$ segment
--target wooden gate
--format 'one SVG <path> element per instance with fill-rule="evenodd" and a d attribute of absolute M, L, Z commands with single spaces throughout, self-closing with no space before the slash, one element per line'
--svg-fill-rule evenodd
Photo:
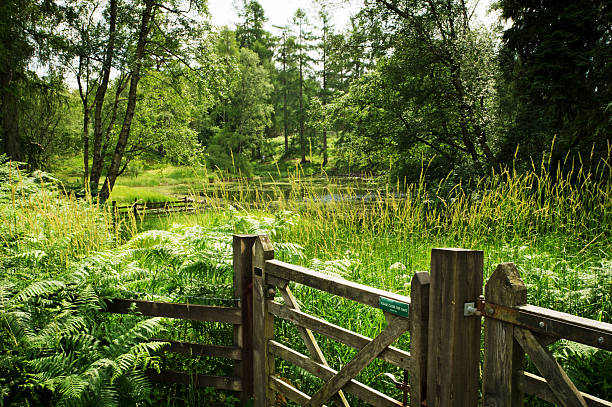
<path fill-rule="evenodd" d="M 271 242 L 266 236 L 236 235 L 233 239 L 234 287 L 237 304 L 233 307 L 217 307 L 132 300 L 114 300 L 107 310 L 122 313 L 138 311 L 143 315 L 222 322 L 233 325 L 234 344 L 230 347 L 173 342 L 168 350 L 195 355 L 210 355 L 234 360 L 234 375 L 226 377 L 195 375 L 185 372 L 166 372 L 157 379 L 212 387 L 240 392 L 242 405 L 247 405 L 252 397 L 255 407 L 275 406 L 277 393 L 303 406 L 321 406 L 327 403 L 347 407 L 347 392 L 373 406 L 439 407 L 517 407 L 522 405 L 526 393 L 558 405 L 612 407 L 611 402 L 580 392 L 568 377 L 547 347 L 561 338 L 612 351 L 612 324 L 595 321 L 527 304 L 527 291 L 514 264 L 504 263 L 499 265 L 486 284 L 486 298 L 482 296 L 483 276 L 483 252 L 463 249 L 432 249 L 430 272 L 417 272 L 411 280 L 411 298 L 321 274 L 302 267 L 275 260 Z M 290 288 L 290 281 L 382 310 L 387 326 L 374 338 L 369 338 L 302 311 Z M 405 391 L 403 400 L 396 400 L 354 378 L 377 357 L 405 371 L 405 383 L 395 383 Z M 306 394 L 275 373 L 276 358 L 299 367 L 322 380 L 323 384 L 314 394 Z M 313 332 L 358 350 L 357 354 L 337 372 L 329 366 Z M 309 354 L 305 355 L 275 340 L 275 317 L 295 324 Z M 410 332 L 410 352 L 391 345 L 405 332 Z M 542 376 L 525 371 L 525 353 Z M 481 342 L 484 317 L 484 349 Z M 485 355 L 481 370 L 481 353 Z"/>
<path fill-rule="evenodd" d="M 406 406 L 407 400 L 398 401 L 356 380 L 356 376 L 377 357 L 410 373 L 410 385 L 404 384 L 405 393 L 410 389 L 410 404 L 415 407 L 424 405 L 428 393 L 437 395 L 443 406 L 451 397 L 476 401 L 477 392 L 454 392 L 457 388 L 450 387 L 446 395 L 437 387 L 441 379 L 443 388 L 448 382 L 467 389 L 470 379 L 465 379 L 465 369 L 474 368 L 474 379 L 477 383 L 479 357 L 463 357 L 471 352 L 458 352 L 459 348 L 469 350 L 470 342 L 480 339 L 480 324 L 476 321 L 467 324 L 457 317 L 463 316 L 463 305 L 482 285 L 482 252 L 459 250 L 443 250 L 433 256 L 438 263 L 431 271 L 440 283 L 436 288 L 439 294 L 430 298 L 430 273 L 417 273 L 411 282 L 412 298 L 317 273 L 302 267 L 275 260 L 271 242 L 263 235 L 255 241 L 253 249 L 253 278 L 254 300 L 253 304 L 254 354 L 254 392 L 255 406 L 273 406 L 276 392 L 301 405 L 319 407 L 332 398 L 337 405 L 348 406 L 344 391 L 374 406 Z M 371 339 L 301 311 L 289 287 L 290 281 L 383 310 L 387 325 L 377 337 Z M 280 358 L 301 368 L 322 379 L 325 383 L 314 395 L 306 395 L 275 374 L 275 358 Z M 312 331 L 359 350 L 357 354 L 339 371 L 330 368 L 313 335 Z M 274 317 L 290 321 L 296 325 L 310 355 L 306 356 L 274 340 Z M 432 326 L 428 323 L 431 303 L 435 305 L 441 295 L 453 299 L 462 306 L 448 307 L 435 319 L 451 321 L 451 326 Z M 398 337 L 409 330 L 411 336 L 411 353 L 391 346 Z M 466 270 L 480 278 L 465 279 L 466 284 L 452 275 Z M 428 371 L 437 378 L 428 390 Z M 275 301 L 277 289 L 282 297 L 283 303 Z M 465 267 L 453 270 L 447 266 L 457 264 Z M 460 258 L 459 262 L 449 261 L 448 256 Z M 479 343 L 475 342 L 475 346 L 478 354 Z"/>
<path fill-rule="evenodd" d="M 374 406 L 407 406 L 406 393 L 400 402 L 354 379 L 376 357 L 409 372 L 410 382 L 401 385 L 409 394 L 410 407 L 516 407 L 523 405 L 525 393 L 562 406 L 587 406 L 612 407 L 612 403 L 579 391 L 546 347 L 561 338 L 612 351 L 612 325 L 526 304 L 526 289 L 514 265 L 509 263 L 500 264 L 486 284 L 486 299 L 482 296 L 483 276 L 483 251 L 461 249 L 432 249 L 430 272 L 416 273 L 411 280 L 411 298 L 314 272 L 306 268 L 275 260 L 271 242 L 265 235 L 255 238 L 252 252 L 253 314 L 253 391 L 255 407 L 275 406 L 277 392 L 300 405 L 316 407 L 332 402 L 336 405 L 348 406 L 345 391 Z M 376 338 L 369 338 L 303 312 L 290 291 L 290 281 L 383 310 L 387 325 Z M 322 379 L 323 385 L 312 395 L 304 393 L 275 373 L 275 358 L 282 359 Z M 356 349 L 358 353 L 338 371 L 330 368 L 314 337 L 313 331 Z M 279 318 L 295 324 L 307 348 L 309 357 L 274 340 L 274 318 Z M 410 334 L 410 353 L 390 345 L 407 330 Z M 525 352 L 543 377 L 524 371 Z M 484 316 L 484 349 L 481 342 Z M 484 366 L 481 370 L 481 352 L 484 352 Z"/>

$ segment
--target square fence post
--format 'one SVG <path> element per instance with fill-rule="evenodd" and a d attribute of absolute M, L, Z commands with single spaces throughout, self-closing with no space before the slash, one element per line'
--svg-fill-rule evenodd
<path fill-rule="evenodd" d="M 428 336 L 429 300 L 430 276 L 428 272 L 418 272 L 412 277 L 411 284 L 410 325 L 410 346 L 411 358 L 410 381 L 410 407 L 422 407 L 426 400 L 427 384 L 427 358 Z"/>
<path fill-rule="evenodd" d="M 241 396 L 241 405 L 245 405 L 249 399 L 253 396 L 253 331 L 252 327 L 253 317 L 252 274 L 252 249 L 257 235 L 233 235 L 234 298 L 239 299 L 238 305 L 241 309 L 242 325 L 234 325 L 234 337 L 233 342 L 235 346 L 241 348 L 241 361 L 237 361 L 234 366 L 234 376 L 241 378 L 242 387 Z"/>
<path fill-rule="evenodd" d="M 464 303 L 476 301 L 482 292 L 483 272 L 483 252 L 463 249 L 433 249 L 431 253 L 431 276 L 429 303 L 428 355 L 427 368 L 427 407 L 477 407 L 479 387 L 481 319 L 474 316 L 464 316 Z"/>
<path fill-rule="evenodd" d="M 252 262 L 253 276 L 253 364 L 254 407 L 270 407 L 275 405 L 275 394 L 270 385 L 270 376 L 275 373 L 275 363 L 274 356 L 268 352 L 268 342 L 274 338 L 274 317 L 268 310 L 268 300 L 274 299 L 275 293 L 275 286 L 268 285 L 265 267 L 265 262 L 274 258 L 274 251 L 271 242 L 267 236 L 258 236 L 254 242 Z"/>
<path fill-rule="evenodd" d="M 524 359 L 524 352 L 514 337 L 514 325 L 505 322 L 489 318 L 485 322 L 485 354 L 483 376 L 483 407 L 519 407 L 523 405 L 523 394 L 518 388 L 516 372 L 523 369 Z M 512 308 L 527 303 L 527 290 L 520 276 L 516 267 L 513 263 L 501 263 L 496 269 L 486 284 L 485 291 L 485 297 L 487 302 Z"/>

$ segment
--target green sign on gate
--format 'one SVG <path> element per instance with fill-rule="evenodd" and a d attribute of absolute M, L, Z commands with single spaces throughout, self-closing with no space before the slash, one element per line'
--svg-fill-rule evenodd
<path fill-rule="evenodd" d="M 409 304 L 402 302 L 383 297 L 379 297 L 379 308 L 384 311 L 387 312 L 404 317 L 408 317 L 409 313 Z"/>

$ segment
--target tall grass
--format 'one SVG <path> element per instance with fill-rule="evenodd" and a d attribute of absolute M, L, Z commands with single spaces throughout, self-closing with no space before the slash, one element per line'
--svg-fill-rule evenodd
<path fill-rule="evenodd" d="M 424 171 L 419 182 L 412 184 L 362 180 L 347 183 L 323 173 L 316 177 L 306 177 L 298 166 L 285 179 L 270 175 L 256 179 L 231 178 L 226 174 L 207 174 L 205 183 L 191 197 L 201 205 L 196 213 L 133 218 L 132 214 L 114 220 L 109 210 L 92 201 L 81 201 L 44 188 L 34 193 L 24 193 L 26 182 L 13 177 L 11 199 L 1 207 L 4 262 L 23 272 L 20 278 L 31 278 L 34 269 L 88 272 L 101 292 L 110 295 L 142 295 L 177 301 L 196 301 L 216 294 L 231 297 L 231 233 L 268 233 L 274 242 L 277 258 L 384 289 L 409 295 L 409 281 L 415 271 L 428 270 L 431 247 L 458 246 L 485 250 L 485 276 L 501 261 L 515 261 L 527 284 L 530 303 L 610 322 L 612 319 L 612 170 L 610 156 L 591 171 L 578 163 L 568 162 L 552 171 L 546 161 L 524 174 L 508 169 L 470 183 L 452 184 L 452 175 L 434 185 L 428 185 Z M 298 285 L 292 288 L 304 310 L 373 338 L 381 329 L 385 322 L 381 312 Z M 588 372 L 589 360 L 593 366 L 605 366 L 610 357 L 560 344 L 554 350 L 577 377 Z M 216 330 L 187 323 L 170 328 L 172 338 L 196 341 L 231 340 Z M 396 395 L 397 390 L 381 376 L 384 372 L 398 373 L 395 368 L 377 360 L 358 379 L 380 390 Z M 331 366 L 339 370 L 356 352 L 322 337 L 318 338 Z M 305 392 L 313 393 L 318 380 L 284 363 L 277 367 Z M 183 361 L 171 357 L 162 362 L 171 367 L 186 363 L 205 372 L 222 372 L 230 367 L 209 360 Z M 306 353 L 297 333 L 290 324 L 279 323 L 276 338 Z M 610 389 L 604 385 L 591 387 L 583 380 L 580 388 L 610 399 Z M 399 347 L 409 347 L 408 334 L 398 340 Z"/>

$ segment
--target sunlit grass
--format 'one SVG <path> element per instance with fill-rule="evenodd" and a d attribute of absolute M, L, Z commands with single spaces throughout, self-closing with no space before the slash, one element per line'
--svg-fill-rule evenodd
<path fill-rule="evenodd" d="M 138 280 L 127 281 L 128 274 L 118 274 L 112 278 L 126 277 L 125 281 L 117 280 L 107 288 L 127 284 L 135 291 L 151 291 L 170 300 L 184 285 L 187 277 L 176 264 L 205 247 L 205 243 L 189 243 L 188 235 L 177 235 L 181 246 L 137 243 L 139 230 L 186 230 L 184 225 L 198 226 L 215 237 L 202 242 L 225 242 L 219 249 L 228 261 L 231 233 L 269 233 L 277 246 L 277 258 L 317 269 L 323 269 L 353 281 L 408 295 L 410 280 L 415 271 L 429 270 L 429 255 L 432 247 L 460 247 L 485 250 L 485 278 L 500 262 L 512 261 L 517 265 L 528 288 L 529 303 L 607 322 L 612 321 L 612 172 L 609 158 L 591 172 L 572 162 L 552 172 L 546 162 L 521 175 L 510 169 L 470 184 L 451 185 L 450 178 L 428 186 L 423 175 L 419 183 L 381 183 L 381 179 L 344 181 L 319 173 L 317 177 L 307 176 L 299 165 L 287 172 L 247 179 L 216 172 L 201 176 L 188 169 L 155 169 L 138 182 L 125 179 L 113 193 L 124 194 L 126 202 L 155 200 L 144 192 L 158 193 L 156 185 L 142 185 L 158 178 L 165 185 L 189 186 L 191 198 L 199 203 L 196 212 L 133 217 L 132 213 L 114 219 L 108 207 L 46 191 L 30 196 L 20 196 L 16 186 L 13 200 L 1 211 L 5 245 L 14 253 L 30 253 L 15 261 L 21 271 L 43 266 L 48 273 L 70 270 L 70 266 L 99 252 L 119 256 L 118 271 L 137 269 Z M 304 310 L 373 338 L 385 323 L 381 312 L 298 285 L 293 289 Z M 199 275 L 201 292 L 225 293 L 233 280 L 230 270 Z M 377 362 L 360 374 L 360 380 L 387 393 L 397 392 L 381 376 L 382 371 L 396 372 L 392 366 Z M 318 340 L 332 367 L 340 369 L 355 352 L 319 336 Z M 285 364 L 278 367 L 310 394 L 317 382 Z M 280 323 L 276 337 L 304 352 L 298 333 L 289 325 Z M 215 336 L 210 331 L 184 326 L 192 341 Z M 409 348 L 409 335 L 401 338 L 399 347 Z M 609 398 L 608 389 L 595 389 L 600 397 Z M 137 262 L 160 261 L 149 269 Z M 562 343 L 557 350 L 562 357 L 567 351 Z M 583 363 L 572 352 L 571 363 Z M 147 271 L 162 276 L 152 280 Z M 22 274 L 20 278 L 39 278 L 32 275 Z M 189 285 L 198 284 L 190 275 Z M 287 249 L 289 242 L 299 249 Z"/>

